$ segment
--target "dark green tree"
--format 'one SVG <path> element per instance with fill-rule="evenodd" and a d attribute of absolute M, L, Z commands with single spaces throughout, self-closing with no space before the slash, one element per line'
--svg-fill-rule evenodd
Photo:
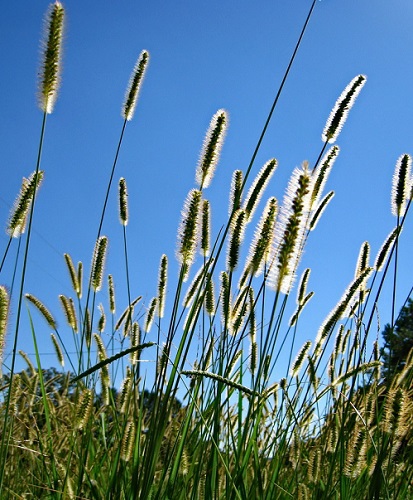
<path fill-rule="evenodd" d="M 405 365 L 408 354 L 413 347 L 413 300 L 409 299 L 407 303 L 403 306 L 393 327 L 389 324 L 386 325 L 382 333 L 384 344 L 381 350 L 381 354 L 383 362 L 383 380 L 386 385 L 389 386 L 395 375 L 401 371 Z"/>

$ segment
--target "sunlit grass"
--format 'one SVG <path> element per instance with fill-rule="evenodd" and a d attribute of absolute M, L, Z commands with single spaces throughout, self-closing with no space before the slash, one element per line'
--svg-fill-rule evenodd
<path fill-rule="evenodd" d="M 397 281 L 397 247 L 403 243 L 400 233 L 410 209 L 412 180 L 409 155 L 399 157 L 391 193 L 396 224 L 372 263 L 368 241 L 362 244 L 351 283 L 320 326 L 317 337 L 295 345 L 305 325 L 301 315 L 312 299 L 310 268 L 298 275 L 306 244 L 334 193 L 323 193 L 339 147 L 327 145 L 336 140 L 366 76 L 357 75 L 339 98 L 324 128 L 318 161 L 293 170 L 283 201 L 266 192 L 270 177 L 276 174 L 277 161 L 270 158 L 254 177 L 252 168 L 263 134 L 247 170 L 234 172 L 226 224 L 214 235 L 209 220 L 214 207 L 207 197 L 227 129 L 229 112 L 220 109 L 213 117 L 205 138 L 195 176 L 196 184 L 185 199 L 179 224 L 175 256 L 161 255 L 156 297 L 146 300 L 131 296 L 127 234 L 129 219 L 126 179 L 120 178 L 117 206 L 107 204 L 126 124 L 132 117 L 150 54 L 143 50 L 133 72 L 122 110 L 124 121 L 103 204 L 91 266 L 73 263 L 69 253 L 63 255 L 73 296 L 59 295 L 64 323 L 58 330 L 54 314 L 35 296 L 23 293 L 31 227 L 43 225 L 33 217 L 37 187 L 40 180 L 40 153 L 36 173 L 24 181 L 8 224 L 9 242 L 1 262 L 20 273 L 20 294 L 16 297 L 10 284 L 0 285 L 0 347 L 8 331 L 14 345 L 11 369 L 2 376 L 0 479 L 1 498 L 115 498 L 232 499 L 409 498 L 412 494 L 413 468 L 412 384 L 413 376 L 413 350 L 403 368 L 387 386 L 383 381 L 378 343 L 373 341 L 372 326 L 384 280 L 392 281 L 395 297 Z M 118 211 L 124 255 L 113 276 L 106 273 L 105 260 L 110 241 L 101 232 L 106 209 Z M 28 366 L 20 373 L 14 372 L 22 304 L 26 304 L 36 355 L 36 364 L 22 351 L 20 355 Z M 53 71 L 40 95 L 44 117 L 53 110 L 58 74 L 54 50 L 47 50 L 43 71 Z M 44 323 L 52 330 L 51 342 L 62 370 L 44 369 L 36 340 Z M 26 243 L 22 266 L 6 261 L 14 237 Z M 129 301 L 124 310 L 117 313 L 115 290 L 122 290 Z M 178 278 L 168 277 L 168 261 L 175 257 L 181 267 Z M 50 16 L 50 29 L 60 31 L 61 3 L 54 4 L 60 19 Z M 14 300 L 18 305 L 16 319 L 9 321 L 9 307 Z M 288 358 L 289 371 L 280 375 L 280 357 Z M 297 302 L 293 317 L 286 317 L 287 303 Z M 107 302 L 98 302 L 102 287 L 109 289 Z M 142 360 L 143 354 L 155 360 L 148 370 Z M 77 355 L 69 354 L 67 338 L 72 341 Z M 38 322 L 31 316 L 34 310 L 42 315 Z M 45 138 L 44 118 L 39 151 Z M 246 260 L 242 248 L 249 248 Z M 55 39 L 50 35 L 46 47 Z"/>

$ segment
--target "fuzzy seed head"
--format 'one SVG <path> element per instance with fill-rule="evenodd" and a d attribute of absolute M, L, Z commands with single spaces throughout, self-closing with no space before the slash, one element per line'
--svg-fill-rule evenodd
<path fill-rule="evenodd" d="M 34 305 L 39 312 L 44 318 L 50 327 L 55 330 L 57 326 L 57 325 L 52 315 L 45 305 L 38 299 L 32 295 L 28 293 L 25 294 L 26 299 Z"/>
<path fill-rule="evenodd" d="M 396 164 L 392 185 L 391 208 L 392 214 L 397 217 L 402 217 L 405 212 L 407 202 L 410 197 L 412 187 L 411 176 L 411 171 L 412 159 L 410 155 L 406 154 L 400 156 Z"/>
<path fill-rule="evenodd" d="M 238 264 L 239 258 L 239 253 L 241 245 L 243 241 L 247 219 L 247 215 L 244 209 L 239 209 L 232 219 L 231 224 L 231 233 L 227 257 L 227 267 L 230 271 L 234 271 Z"/>
<path fill-rule="evenodd" d="M 201 199 L 201 191 L 192 189 L 189 193 L 186 199 L 182 213 L 181 221 L 178 232 L 178 238 L 177 259 L 185 267 L 184 280 L 188 278 L 189 269 L 192 264 L 195 257 L 195 252 L 198 241 L 200 211 Z"/>
<path fill-rule="evenodd" d="M 142 84 L 146 71 L 149 60 L 149 53 L 144 49 L 140 54 L 138 59 L 136 63 L 129 81 L 128 87 L 125 96 L 125 101 L 122 110 L 122 117 L 128 121 L 132 120 L 136 107 L 140 91 Z"/>
<path fill-rule="evenodd" d="M 374 268 L 378 271 L 382 270 L 383 266 L 386 261 L 394 242 L 400 233 L 401 229 L 401 226 L 397 226 L 389 235 L 384 242 L 378 253 L 374 264 Z"/>
<path fill-rule="evenodd" d="M 331 112 L 324 129 L 322 136 L 322 140 L 325 142 L 334 143 L 336 140 L 348 116 L 348 114 L 361 90 L 366 82 L 366 75 L 358 75 L 349 83 L 340 96 Z"/>
<path fill-rule="evenodd" d="M 158 289 L 158 317 L 162 319 L 164 315 L 165 303 L 166 291 L 167 287 L 168 269 L 168 261 L 167 257 L 164 253 L 161 258 L 159 270 Z"/>
<path fill-rule="evenodd" d="M 312 180 L 310 205 L 310 209 L 312 209 L 318 205 L 321 196 L 329 175 L 336 159 L 340 151 L 339 147 L 335 145 L 330 148 L 330 149 L 325 155 L 322 159 L 319 165 L 313 170 L 312 175 Z"/>
<path fill-rule="evenodd" d="M 60 346 L 55 335 L 52 332 L 51 337 L 51 339 L 57 356 L 59 364 L 63 367 L 64 367 L 64 357 Z"/>
<path fill-rule="evenodd" d="M 96 292 L 100 290 L 102 286 L 104 269 L 105 264 L 108 241 L 107 236 L 101 236 L 97 241 L 95 246 L 93 258 L 92 262 L 90 284 L 91 282 L 91 288 Z"/>
<path fill-rule="evenodd" d="M 35 191 L 37 192 L 43 180 L 44 175 L 44 171 L 39 171 L 36 177 L 36 171 L 27 179 L 23 177 L 21 189 L 18 196 L 15 201 L 8 221 L 7 232 L 11 237 L 16 238 L 22 235 L 25 230 L 28 216 L 30 212 L 31 205 L 34 197 Z"/>
<path fill-rule="evenodd" d="M 113 276 L 109 274 L 108 277 L 108 281 L 109 301 L 109 306 L 111 314 L 113 314 L 116 312 L 115 295 Z"/>
<path fill-rule="evenodd" d="M 243 181 L 243 172 L 240 170 L 235 170 L 233 173 L 230 190 L 229 207 L 229 217 L 233 213 L 240 208 L 241 202 L 242 189 Z"/>
<path fill-rule="evenodd" d="M 154 319 L 156 309 L 157 305 L 157 297 L 153 297 L 149 305 L 145 321 L 144 328 L 144 329 L 147 334 L 150 330 L 152 326 Z"/>
<path fill-rule="evenodd" d="M 42 58 L 41 67 L 39 73 L 39 106 L 42 111 L 48 114 L 52 113 L 55 104 L 60 83 L 62 61 L 62 45 L 64 29 L 65 12 L 63 6 L 59 1 L 55 1 L 49 8 L 45 22 L 44 39 L 42 45 Z"/>
<path fill-rule="evenodd" d="M 196 173 L 196 181 L 201 190 L 209 186 L 215 171 L 223 144 L 228 124 L 228 115 L 226 111 L 220 108 L 215 114 L 211 120 L 209 128 L 206 135 L 197 168 Z"/>
<path fill-rule="evenodd" d="M 273 197 L 268 200 L 254 234 L 254 238 L 250 247 L 244 273 L 248 272 L 255 277 L 259 276 L 263 271 L 265 263 L 269 262 L 270 253 L 272 246 L 274 235 L 274 230 L 278 208 L 278 204 L 276 198 Z"/>
<path fill-rule="evenodd" d="M 335 193 L 334 191 L 330 191 L 321 201 L 312 213 L 311 218 L 309 224 L 309 230 L 312 231 L 314 230 L 319 220 L 333 197 L 334 197 Z"/>
<path fill-rule="evenodd" d="M 255 179 L 248 192 L 246 199 L 244 203 L 244 208 L 247 214 L 248 220 L 251 220 L 254 214 L 256 208 L 271 178 L 274 173 L 277 166 L 277 162 L 275 159 L 271 159 L 262 167 Z"/>
<path fill-rule="evenodd" d="M 288 186 L 280 212 L 280 216 L 275 227 L 274 252 L 276 263 L 272 266 L 269 278 L 270 285 L 275 289 L 283 293 L 288 294 L 294 282 L 298 263 L 301 256 L 302 245 L 306 228 L 305 223 L 307 219 L 309 198 L 310 178 L 305 165 L 302 169 L 296 168 L 293 173 Z"/>
<path fill-rule="evenodd" d="M 119 216 L 121 224 L 125 227 L 128 223 L 128 197 L 126 181 L 123 177 L 119 181 Z"/>
<path fill-rule="evenodd" d="M 297 376 L 301 368 L 304 361 L 307 357 L 307 355 L 311 346 L 311 341 L 306 341 L 298 353 L 297 356 L 292 365 L 291 372 L 291 376 L 293 377 Z"/>
<path fill-rule="evenodd" d="M 204 257 L 208 257 L 210 252 L 210 245 L 211 223 L 210 202 L 204 199 L 202 202 L 201 230 L 201 240 L 200 249 L 201 253 Z"/>
<path fill-rule="evenodd" d="M 0 362 L 1 362 L 4 350 L 5 342 L 7 327 L 9 312 L 10 301 L 8 292 L 5 286 L 0 285 Z"/>

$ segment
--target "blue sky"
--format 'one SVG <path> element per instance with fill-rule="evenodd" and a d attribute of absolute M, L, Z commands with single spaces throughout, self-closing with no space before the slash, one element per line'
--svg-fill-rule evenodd
<path fill-rule="evenodd" d="M 128 234 L 133 297 L 141 294 L 147 301 L 155 294 L 160 254 L 169 255 L 171 285 L 178 270 L 174 260 L 176 236 L 183 200 L 194 184 L 195 168 L 208 122 L 217 109 L 226 108 L 231 119 L 220 162 L 207 196 L 212 202 L 214 234 L 226 220 L 229 183 L 234 169 L 246 169 L 312 0 L 244 1 L 107 2 L 66 0 L 67 19 L 61 91 L 53 114 L 48 118 L 42 165 L 46 176 L 36 204 L 35 223 L 25 290 L 42 299 L 64 327 L 57 294 L 72 294 L 62 254 L 66 251 L 89 267 L 107 182 L 122 124 L 120 111 L 130 73 L 142 48 L 152 55 L 135 116 L 127 127 L 103 230 L 110 242 L 108 269 L 123 288 L 122 231 L 118 222 L 116 186 L 120 176 L 128 182 L 130 219 Z M 299 344 L 315 337 L 318 327 L 352 279 L 360 245 L 367 239 L 371 244 L 373 258 L 395 223 L 390 211 L 390 191 L 394 166 L 400 154 L 412 153 L 413 81 L 413 6 L 410 0 L 323 0 L 318 3 L 254 166 L 255 174 L 267 160 L 275 156 L 280 164 L 266 192 L 281 200 L 292 170 L 304 160 L 315 161 L 322 146 L 321 133 L 332 106 L 348 82 L 359 73 L 367 74 L 367 82 L 337 142 L 341 151 L 326 188 L 337 193 L 310 240 L 300 268 L 312 267 L 309 289 L 317 293 L 305 314 L 308 327 L 301 330 Z M 0 64 L 3 69 L 0 85 L 0 159 L 3 176 L 0 188 L 0 219 L 4 226 L 23 177 L 34 171 L 42 116 L 36 105 L 36 81 L 42 20 L 49 1 L 4 3 L 0 20 Z M 413 283 L 413 272 L 409 263 L 413 248 L 410 222 L 405 228 L 400 251 L 400 273 L 397 303 L 400 307 Z M 390 319 L 389 291 L 385 291 L 380 312 L 383 325 Z M 19 347 L 33 353 L 29 332 L 23 328 Z M 42 352 L 53 352 L 46 327 L 40 348 Z M 16 245 L 1 280 L 8 285 Z M 8 240 L 4 230 L 0 236 L 0 248 L 5 248 Z M 125 297 L 119 294 L 119 312 L 126 306 Z M 106 290 L 98 299 L 106 305 Z M 17 311 L 13 305 L 11 323 Z M 12 347 L 8 339 L 6 353 Z"/>

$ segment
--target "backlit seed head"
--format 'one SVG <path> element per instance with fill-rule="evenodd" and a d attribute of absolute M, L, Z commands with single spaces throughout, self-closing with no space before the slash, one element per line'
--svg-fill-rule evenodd
<path fill-rule="evenodd" d="M 243 181 L 243 172 L 240 170 L 235 170 L 233 173 L 230 190 L 229 209 L 229 217 L 234 212 L 240 208 L 241 202 L 242 189 Z"/>
<path fill-rule="evenodd" d="M 305 162 L 303 168 L 294 170 L 288 186 L 280 212 L 280 216 L 275 226 L 274 250 L 275 262 L 271 269 L 269 282 L 274 289 L 286 294 L 290 292 L 295 279 L 297 266 L 302 252 L 302 245 L 306 227 L 305 224 L 307 219 L 309 198 L 310 178 Z"/>
<path fill-rule="evenodd" d="M 125 97 L 125 101 L 122 110 L 122 117 L 128 121 L 132 120 L 136 107 L 140 91 L 147 67 L 149 60 L 149 53 L 144 49 L 139 56 L 134 68 L 131 76 L 129 82 Z"/>
<path fill-rule="evenodd" d="M 277 166 L 277 162 L 275 159 L 271 159 L 262 167 L 255 179 L 248 192 L 243 206 L 247 214 L 248 220 L 251 220 L 254 214 L 256 208 L 271 178 L 274 173 Z"/>
<path fill-rule="evenodd" d="M 44 39 L 42 45 L 42 56 L 41 67 L 39 73 L 39 106 L 41 110 L 48 114 L 52 113 L 55 104 L 60 83 L 62 61 L 62 46 L 64 27 L 65 12 L 63 6 L 59 1 L 55 1 L 49 8 L 45 22 L 45 30 Z"/>
<path fill-rule="evenodd" d="M 219 109 L 212 118 L 206 135 L 197 168 L 196 173 L 196 181 L 201 190 L 209 186 L 215 171 L 219 158 L 228 124 L 228 115 L 226 111 L 222 109 Z"/>
<path fill-rule="evenodd" d="M 105 264 L 108 241 L 107 236 L 101 236 L 97 241 L 95 246 L 91 270 L 91 277 L 90 281 L 92 289 L 96 292 L 100 290 L 102 286 L 104 269 Z"/>
<path fill-rule="evenodd" d="M 128 197 L 126 181 L 123 177 L 119 181 L 119 216 L 121 224 L 125 227 L 128 223 Z"/>
<path fill-rule="evenodd" d="M 39 170 L 36 177 L 36 171 L 27 179 L 23 177 L 21 189 L 18 196 L 15 201 L 8 221 L 7 232 L 10 236 L 16 238 L 20 236 L 24 233 L 34 194 L 39 188 L 43 180 L 44 172 Z"/>
<path fill-rule="evenodd" d="M 1 285 L 0 288 L 0 362 L 1 362 L 5 344 L 7 325 L 8 320 L 9 310 L 10 301 L 8 292 L 5 286 Z"/>
<path fill-rule="evenodd" d="M 325 142 L 334 143 L 336 140 L 347 118 L 349 112 L 366 81 L 366 75 L 358 75 L 349 83 L 340 96 L 332 110 L 326 123 L 322 136 L 322 140 Z"/>
<path fill-rule="evenodd" d="M 201 191 L 192 189 L 189 193 L 186 199 L 182 213 L 181 221 L 178 232 L 178 237 L 177 260 L 183 265 L 184 271 L 184 280 L 186 280 L 189 273 L 189 269 L 193 262 L 195 256 L 195 252 L 199 236 L 199 225 L 201 198 Z"/>
<path fill-rule="evenodd" d="M 411 171 L 412 159 L 410 155 L 406 154 L 400 156 L 396 164 L 395 171 L 393 177 L 391 203 L 391 210 L 393 215 L 397 217 L 402 217 L 405 212 L 407 202 L 411 194 L 412 185 L 411 178 Z"/>

